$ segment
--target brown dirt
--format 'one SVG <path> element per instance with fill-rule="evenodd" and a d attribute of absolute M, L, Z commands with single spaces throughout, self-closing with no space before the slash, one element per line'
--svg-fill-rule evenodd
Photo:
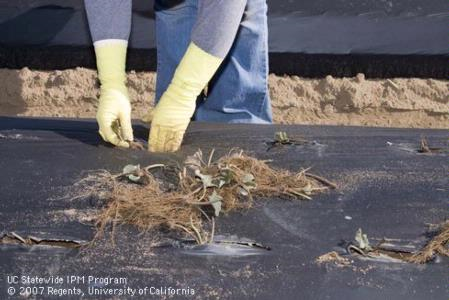
<path fill-rule="evenodd" d="M 348 259 L 341 256 L 337 253 L 337 252 L 333 251 L 322 255 L 317 258 L 316 259 L 316 263 L 320 264 L 329 263 L 334 263 L 336 266 L 341 267 L 347 267 L 351 265 L 351 261 Z"/>
<path fill-rule="evenodd" d="M 295 76 L 278 76 L 271 74 L 269 80 L 269 84 L 275 122 L 283 124 L 317 124 L 350 125 L 425 128 L 449 128 L 449 80 L 421 79 L 413 78 L 409 79 L 396 78 L 392 79 L 367 80 L 362 73 L 353 78 L 333 78 L 329 76 L 322 79 L 306 79 Z M 19 116 L 86 117 L 94 117 L 99 90 L 95 71 L 82 68 L 59 71 L 33 71 L 25 68 L 20 70 L 0 69 L 0 115 Z M 133 118 L 141 119 L 153 105 L 156 77 L 154 72 L 130 72 L 127 77 L 133 106 Z"/>

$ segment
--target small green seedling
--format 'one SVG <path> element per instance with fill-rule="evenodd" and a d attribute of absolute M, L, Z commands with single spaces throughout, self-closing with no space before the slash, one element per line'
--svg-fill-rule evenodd
<path fill-rule="evenodd" d="M 291 143 L 289 138 L 286 132 L 280 131 L 275 133 L 275 142 L 282 144 L 289 144 Z"/>
<path fill-rule="evenodd" d="M 266 143 L 269 145 L 269 146 L 267 150 L 268 151 L 275 147 L 279 146 L 292 145 L 302 145 L 310 143 L 310 142 L 304 139 L 300 139 L 298 140 L 290 138 L 287 133 L 283 131 L 280 131 L 275 133 L 274 140 Z"/>
<path fill-rule="evenodd" d="M 367 235 L 363 233 L 361 228 L 359 228 L 356 233 L 355 237 L 355 241 L 358 243 L 357 246 L 360 249 L 366 252 L 372 251 L 373 249 L 370 245 Z"/>

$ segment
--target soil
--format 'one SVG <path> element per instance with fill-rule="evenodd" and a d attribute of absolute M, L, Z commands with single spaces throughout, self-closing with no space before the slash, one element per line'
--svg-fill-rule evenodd
<path fill-rule="evenodd" d="M 271 74 L 269 78 L 269 85 L 275 123 L 286 124 L 315 124 L 426 128 L 449 128 L 449 80 L 443 80 L 410 78 L 378 79 L 366 79 L 362 73 L 353 78 L 334 78 L 330 76 L 320 79 L 307 79 L 294 76 L 279 76 Z M 27 68 L 19 70 L 0 69 L 0 115 L 15 116 L 78 117 L 94 117 L 99 93 L 99 86 L 95 70 L 80 68 L 58 71 L 33 71 Z M 133 118 L 140 119 L 152 108 L 155 91 L 156 74 L 152 72 L 129 72 L 128 77 L 128 84 L 133 107 Z"/>
<path fill-rule="evenodd" d="M 316 263 L 320 264 L 327 263 L 334 263 L 336 266 L 341 267 L 346 267 L 351 265 L 351 261 L 347 258 L 343 257 L 333 250 L 332 252 L 327 253 L 320 256 L 316 259 Z"/>

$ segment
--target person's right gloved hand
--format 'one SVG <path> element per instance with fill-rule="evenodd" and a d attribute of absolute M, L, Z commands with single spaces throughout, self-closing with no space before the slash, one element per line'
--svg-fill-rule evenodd
<path fill-rule="evenodd" d="M 131 122 L 131 107 L 127 89 L 125 84 L 126 80 L 126 74 L 125 70 L 126 64 L 127 41 L 121 40 L 102 40 L 94 43 L 95 50 L 97 61 L 98 76 L 101 84 L 101 88 L 98 108 L 96 117 L 99 127 L 99 133 L 104 140 L 116 146 L 128 148 L 133 140 L 133 132 Z"/>
<path fill-rule="evenodd" d="M 131 122 L 131 106 L 128 97 L 118 90 L 114 90 L 103 90 L 100 97 L 98 110 L 97 111 L 96 117 L 99 127 L 99 133 L 104 141 L 108 142 L 116 146 L 128 148 L 129 146 L 129 142 L 133 142 L 133 132 Z"/>

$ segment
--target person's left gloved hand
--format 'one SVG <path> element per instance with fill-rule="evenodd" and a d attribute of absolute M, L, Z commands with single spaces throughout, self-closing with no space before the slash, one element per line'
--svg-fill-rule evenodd
<path fill-rule="evenodd" d="M 178 150 L 182 142 L 184 134 L 193 115 L 195 110 L 197 97 L 205 87 L 217 70 L 223 59 L 214 56 L 202 50 L 193 43 L 191 43 L 177 68 L 172 81 L 165 93 L 161 97 L 160 101 L 152 113 L 151 129 L 149 139 L 149 151 L 154 152 L 173 152 Z"/>

